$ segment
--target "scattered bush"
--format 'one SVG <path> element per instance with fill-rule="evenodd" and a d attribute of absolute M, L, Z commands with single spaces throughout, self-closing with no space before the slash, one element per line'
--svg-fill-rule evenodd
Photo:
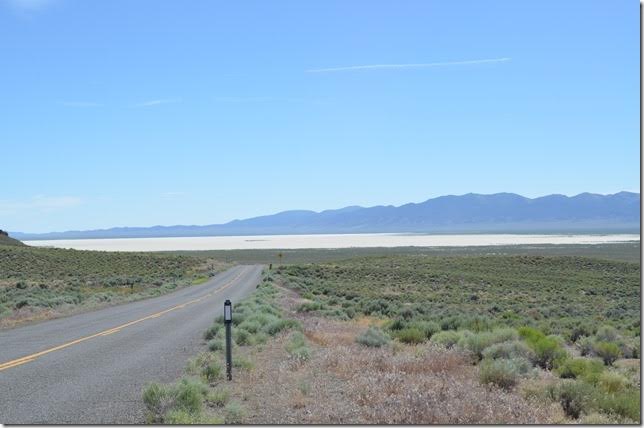
<path fill-rule="evenodd" d="M 545 369 L 552 369 L 557 365 L 562 363 L 568 356 L 567 352 L 562 348 L 561 338 L 550 336 L 547 337 L 540 331 L 530 327 L 521 327 L 519 331 L 520 336 L 524 339 L 533 352 L 532 360 L 537 365 Z"/>
<path fill-rule="evenodd" d="M 596 383 L 604 369 L 603 363 L 594 359 L 582 358 L 572 358 L 564 361 L 556 370 L 561 378 L 574 379 L 581 379 L 591 383 Z"/>
<path fill-rule="evenodd" d="M 608 342 L 597 342 L 594 346 L 594 350 L 595 354 L 601 358 L 605 364 L 610 366 L 615 361 L 619 358 L 620 354 L 620 350 L 618 346 L 614 343 Z"/>
<path fill-rule="evenodd" d="M 582 356 L 589 356 L 593 355 L 593 351 L 594 343 L 593 339 L 590 337 L 581 337 L 581 338 L 577 340 L 576 344 Z"/>
<path fill-rule="evenodd" d="M 206 381 L 211 383 L 218 379 L 222 376 L 223 369 L 221 364 L 215 361 L 210 361 L 202 370 L 202 375 L 206 380 Z"/>
<path fill-rule="evenodd" d="M 201 353 L 196 357 L 190 360 L 189 361 L 186 370 L 189 374 L 200 376 L 208 382 L 213 382 L 220 378 L 223 370 L 221 364 L 217 361 L 212 353 Z"/>
<path fill-rule="evenodd" d="M 621 337 L 615 328 L 609 325 L 605 325 L 600 327 L 597 331 L 595 335 L 596 340 L 600 342 L 618 342 L 621 338 Z"/>
<path fill-rule="evenodd" d="M 148 419 L 150 423 L 162 423 L 166 414 L 172 407 L 175 399 L 173 390 L 169 386 L 153 383 L 144 389 L 143 396 L 143 400 L 149 414 Z"/>
<path fill-rule="evenodd" d="M 208 390 L 207 386 L 197 380 L 188 378 L 183 378 L 178 383 L 170 385 L 161 385 L 154 383 L 148 386 L 144 391 L 143 396 L 143 400 L 149 413 L 149 420 L 154 423 L 165 422 L 169 413 L 178 411 L 193 415 L 197 415 L 201 412 L 204 398 L 207 394 Z"/>
<path fill-rule="evenodd" d="M 398 331 L 394 334 L 397 339 L 404 343 L 411 344 L 416 344 L 424 342 L 426 340 L 426 336 L 424 332 L 417 328 L 413 327 L 408 327 Z"/>
<path fill-rule="evenodd" d="M 176 387 L 176 401 L 175 406 L 180 409 L 184 410 L 191 413 L 198 413 L 201 411 L 204 398 L 208 391 L 206 386 L 202 383 L 194 379 L 186 378 L 182 378 Z"/>
<path fill-rule="evenodd" d="M 629 382 L 624 376 L 618 373 L 609 371 L 604 371 L 599 377 L 598 382 L 602 389 L 609 393 L 615 393 L 624 391 L 627 387 Z"/>
<path fill-rule="evenodd" d="M 565 414 L 570 417 L 575 419 L 579 418 L 582 412 L 586 412 L 593 399 L 594 391 L 591 386 L 583 382 L 577 381 L 565 381 L 560 384 L 553 387 L 551 391 L 552 397 L 561 404 Z"/>
<path fill-rule="evenodd" d="M 483 358 L 496 359 L 502 358 L 507 359 L 515 358 L 519 357 L 529 359 L 533 357 L 532 353 L 526 344 L 518 340 L 511 341 L 494 344 L 485 349 L 482 353 Z"/>
<path fill-rule="evenodd" d="M 483 358 L 483 351 L 492 345 L 506 341 L 515 340 L 518 336 L 516 331 L 512 329 L 504 328 L 488 332 L 473 333 L 466 330 L 461 333 L 462 336 L 458 343 L 458 346 L 471 352 L 480 360 Z"/>
<path fill-rule="evenodd" d="M 260 323 L 253 319 L 246 319 L 245 321 L 238 326 L 238 328 L 247 331 L 247 332 L 252 334 L 257 333 L 260 328 Z"/>
<path fill-rule="evenodd" d="M 244 411 L 241 405 L 237 402 L 234 401 L 227 404 L 224 409 L 224 416 L 226 424 L 241 424 L 244 416 Z"/>
<path fill-rule="evenodd" d="M 514 359 L 509 359 L 502 358 L 498 359 L 483 359 L 480 365 L 480 377 L 481 383 L 488 384 L 494 384 L 501 388 L 508 390 L 513 388 L 516 384 L 520 376 L 528 371 L 531 367 L 527 360 L 518 358 Z"/>
<path fill-rule="evenodd" d="M 208 342 L 208 346 L 209 350 L 214 352 L 219 351 L 221 351 L 225 349 L 225 344 L 224 340 L 220 339 L 214 339 Z"/>
<path fill-rule="evenodd" d="M 597 407 L 600 410 L 606 413 L 619 416 L 630 419 L 630 423 L 640 423 L 640 390 L 629 390 L 610 394 L 603 394 L 598 398 Z"/>
<path fill-rule="evenodd" d="M 233 356 L 232 366 L 239 369 L 246 370 L 251 370 L 253 367 L 253 363 L 249 360 L 243 357 L 239 356 Z"/>
<path fill-rule="evenodd" d="M 254 343 L 252 334 L 247 331 L 243 329 L 235 329 L 233 334 L 235 341 L 236 344 L 242 346 L 247 345 L 251 345 Z"/>
<path fill-rule="evenodd" d="M 310 350 L 307 345 L 304 335 L 301 332 L 297 331 L 292 334 L 290 341 L 287 343 L 286 348 L 287 352 L 295 359 L 305 361 L 310 358 Z"/>
<path fill-rule="evenodd" d="M 365 331 L 356 337 L 356 342 L 369 347 L 380 347 L 387 344 L 390 340 L 388 336 L 381 330 L 375 327 L 370 327 Z"/>
<path fill-rule="evenodd" d="M 410 324 L 409 325 L 410 328 L 415 328 L 421 331 L 424 335 L 426 339 L 431 339 L 432 335 L 442 330 L 437 323 L 429 321 L 417 321 Z"/>
<path fill-rule="evenodd" d="M 221 407 L 225 405 L 229 399 L 231 393 L 226 389 L 219 387 L 209 392 L 206 397 L 206 401 L 216 406 Z"/>
<path fill-rule="evenodd" d="M 431 337 L 430 341 L 436 344 L 441 345 L 449 349 L 453 347 L 457 344 L 461 337 L 461 336 L 458 332 L 449 330 L 450 331 L 441 331 L 436 333 Z"/>
<path fill-rule="evenodd" d="M 289 319 L 278 319 L 266 325 L 264 329 L 265 332 L 270 335 L 273 336 L 280 332 L 284 330 L 291 329 L 301 329 L 301 325 L 297 320 Z"/>

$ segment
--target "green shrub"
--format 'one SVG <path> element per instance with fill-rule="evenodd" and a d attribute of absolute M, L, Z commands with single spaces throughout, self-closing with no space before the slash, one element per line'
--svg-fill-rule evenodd
<path fill-rule="evenodd" d="M 216 361 L 210 361 L 206 366 L 202 368 L 202 375 L 206 381 L 211 383 L 218 379 L 222 376 L 223 368 L 221 364 Z"/>
<path fill-rule="evenodd" d="M 176 386 L 175 407 L 181 410 L 196 414 L 201 411 L 204 398 L 208 391 L 207 386 L 197 380 L 189 378 L 183 378 Z"/>
<path fill-rule="evenodd" d="M 407 327 L 408 323 L 403 319 L 397 318 L 399 319 L 395 319 L 388 325 L 388 329 L 394 331 L 399 331 Z"/>
<path fill-rule="evenodd" d="M 165 416 L 163 421 L 165 424 L 178 425 L 190 425 L 199 423 L 198 419 L 195 415 L 188 412 L 184 410 L 174 409 L 168 412 Z"/>
<path fill-rule="evenodd" d="M 239 356 L 233 356 L 232 367 L 245 370 L 249 370 L 253 368 L 253 363 L 249 360 L 243 357 Z"/>
<path fill-rule="evenodd" d="M 626 340 L 624 339 L 619 343 L 620 353 L 623 358 L 640 358 L 640 344 L 639 340 Z"/>
<path fill-rule="evenodd" d="M 607 342 L 597 342 L 594 346 L 594 353 L 598 356 L 603 360 L 605 365 L 612 365 L 614 361 L 618 359 L 620 355 L 620 351 L 619 347 L 615 343 Z"/>
<path fill-rule="evenodd" d="M 304 347 L 299 347 L 294 349 L 289 352 L 291 356 L 292 357 L 297 360 L 301 361 L 305 361 L 309 360 L 311 356 L 311 352 L 309 348 L 306 346 L 302 346 Z"/>
<path fill-rule="evenodd" d="M 531 350 L 522 342 L 518 340 L 511 341 L 494 344 L 485 349 L 482 353 L 483 358 L 496 359 L 504 358 L 507 359 L 515 358 L 519 357 L 528 359 L 533 357 Z"/>
<path fill-rule="evenodd" d="M 213 382 L 221 376 L 222 370 L 221 364 L 217 361 L 212 353 L 204 352 L 198 355 L 189 361 L 185 371 L 190 374 L 200 376 L 208 382 Z"/>
<path fill-rule="evenodd" d="M 598 383 L 600 387 L 604 390 L 609 393 L 615 393 L 620 392 L 626 389 L 628 385 L 628 380 L 622 375 L 618 373 L 609 371 L 604 371 L 599 377 Z"/>
<path fill-rule="evenodd" d="M 143 394 L 143 400 L 149 415 L 149 422 L 154 423 L 162 423 L 166 414 L 172 407 L 174 405 L 175 397 L 175 391 L 170 386 L 153 383 L 145 387 Z"/>
<path fill-rule="evenodd" d="M 430 342 L 443 346 L 449 349 L 453 347 L 457 344 L 461 337 L 461 336 L 458 332 L 450 330 L 445 331 L 441 331 L 436 333 L 431 337 Z"/>
<path fill-rule="evenodd" d="M 560 403 L 566 415 L 575 419 L 579 418 L 582 413 L 587 413 L 593 401 L 593 398 L 595 394 L 591 385 L 578 381 L 565 381 L 552 388 L 552 395 L 554 399 Z"/>
<path fill-rule="evenodd" d="M 497 343 L 516 340 L 520 337 L 516 329 L 512 328 L 497 328 L 491 331 L 493 338 L 494 342 Z"/>
<path fill-rule="evenodd" d="M 483 316 L 475 316 L 467 319 L 463 322 L 460 323 L 460 327 L 476 332 L 480 332 L 490 330 L 493 326 L 495 324 L 494 321 L 487 317 Z"/>
<path fill-rule="evenodd" d="M 280 319 L 272 322 L 266 325 L 264 329 L 265 332 L 270 335 L 273 336 L 284 330 L 293 329 L 301 329 L 301 325 L 297 320 L 291 319 Z"/>
<path fill-rule="evenodd" d="M 307 302 L 300 305 L 297 309 L 298 312 L 313 312 L 321 310 L 326 308 L 326 306 L 323 302 L 317 301 L 313 301 L 315 302 Z"/>
<path fill-rule="evenodd" d="M 412 344 L 416 344 L 424 342 L 426 340 L 426 336 L 424 332 L 417 328 L 411 327 L 407 327 L 395 333 L 395 337 L 399 340 L 404 343 Z"/>
<path fill-rule="evenodd" d="M 286 346 L 287 351 L 294 349 L 299 347 L 306 346 L 306 340 L 304 334 L 298 331 L 292 334 L 289 341 Z"/>
<path fill-rule="evenodd" d="M 605 366 L 601 360 L 596 358 L 592 358 L 587 360 L 586 368 L 584 372 L 580 375 L 580 379 L 581 379 L 590 384 L 595 385 L 598 383 L 600 376 L 603 372 L 605 370 Z"/>
<path fill-rule="evenodd" d="M 260 328 L 260 323 L 252 319 L 248 319 L 241 323 L 238 327 L 238 329 L 242 329 L 252 334 L 257 333 L 257 332 Z"/>
<path fill-rule="evenodd" d="M 427 339 L 431 339 L 432 335 L 442 330 L 437 323 L 429 321 L 416 321 L 409 324 L 409 328 L 415 328 L 421 331 Z"/>
<path fill-rule="evenodd" d="M 297 331 L 291 335 L 291 337 L 285 348 L 291 357 L 300 360 L 304 361 L 309 359 L 311 355 L 304 336 L 301 332 Z"/>
<path fill-rule="evenodd" d="M 387 344 L 390 340 L 388 336 L 381 330 L 375 327 L 370 327 L 365 331 L 356 337 L 356 342 L 369 347 L 380 347 Z"/>
<path fill-rule="evenodd" d="M 471 352 L 480 360 L 483 358 L 483 351 L 490 346 L 500 342 L 517 339 L 517 334 L 515 330 L 511 329 L 500 329 L 490 332 L 473 333 L 466 330 L 461 333 L 462 336 L 458 343 L 458 346 Z"/>
<path fill-rule="evenodd" d="M 589 356 L 593 355 L 594 342 L 592 338 L 588 337 L 582 337 L 577 340 L 576 344 L 582 356 Z"/>
<path fill-rule="evenodd" d="M 226 424 L 241 424 L 244 416 L 244 411 L 241 405 L 237 402 L 234 401 L 227 404 L 224 409 L 224 416 Z"/>
<path fill-rule="evenodd" d="M 493 384 L 501 388 L 508 390 L 513 388 L 516 384 L 519 377 L 530 369 L 529 363 L 524 359 L 508 359 L 503 358 L 499 359 L 483 359 L 480 365 L 479 371 L 481 384 Z"/>
<path fill-rule="evenodd" d="M 557 372 L 561 378 L 576 379 L 582 379 L 591 383 L 595 383 L 604 369 L 603 362 L 586 358 L 571 358 L 566 360 L 557 368 Z"/>
<path fill-rule="evenodd" d="M 587 326 L 583 325 L 576 325 L 576 326 L 572 328 L 568 336 L 569 339 L 571 343 L 575 343 L 576 342 L 581 338 L 587 336 L 591 336 L 592 332 Z"/>
<path fill-rule="evenodd" d="M 640 423 L 641 414 L 640 413 L 640 390 L 628 390 L 626 391 L 619 392 L 612 394 L 601 394 L 597 403 L 597 408 L 605 413 L 617 415 L 627 418 L 636 423 Z"/>
<path fill-rule="evenodd" d="M 545 369 L 552 369 L 555 365 L 560 364 L 569 356 L 562 346 L 560 338 L 551 336 L 547 337 L 540 331 L 530 327 L 523 327 L 519 329 L 519 335 L 523 338 L 534 353 L 532 359 L 535 364 Z"/>
<path fill-rule="evenodd" d="M 241 346 L 248 345 L 252 345 L 253 343 L 253 335 L 247 331 L 243 329 L 235 329 L 234 335 L 235 341 L 236 344 Z"/>
<path fill-rule="evenodd" d="M 528 344 L 534 343 L 539 340 L 546 337 L 541 331 L 531 327 L 525 326 L 518 329 L 518 333 L 520 337 L 524 339 Z"/>
<path fill-rule="evenodd" d="M 225 348 L 225 344 L 223 340 L 221 339 L 215 338 L 208 342 L 208 346 L 209 350 L 214 352 L 224 350 Z"/>
<path fill-rule="evenodd" d="M 182 412 L 193 415 L 198 415 L 201 411 L 204 398 L 208 391 L 207 386 L 197 380 L 189 378 L 183 378 L 178 383 L 171 385 L 161 385 L 154 383 L 149 385 L 143 392 L 143 400 L 149 414 L 149 421 L 153 423 L 167 422 L 168 415 L 172 418 L 178 418 L 179 412 Z"/>
<path fill-rule="evenodd" d="M 229 399 L 231 393 L 226 389 L 220 387 L 210 391 L 206 397 L 206 401 L 216 406 L 220 407 L 224 406 Z"/>
<path fill-rule="evenodd" d="M 621 338 L 621 337 L 615 328 L 609 325 L 604 325 L 599 328 L 596 333 L 595 337 L 598 342 L 618 342 Z"/>

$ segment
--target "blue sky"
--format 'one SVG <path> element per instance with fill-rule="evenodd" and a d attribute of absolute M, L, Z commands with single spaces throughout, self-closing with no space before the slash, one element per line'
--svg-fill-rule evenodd
<path fill-rule="evenodd" d="M 0 0 L 0 51 L 3 57 L 0 84 L 0 142 L 2 153 L 0 208 L 0 229 L 33 232 L 127 226 L 217 223 L 290 209 L 326 209 L 353 205 L 404 204 L 446 194 L 513 192 L 532 197 L 553 193 L 639 191 L 639 3 L 635 1 L 320 1 L 160 1 Z"/>

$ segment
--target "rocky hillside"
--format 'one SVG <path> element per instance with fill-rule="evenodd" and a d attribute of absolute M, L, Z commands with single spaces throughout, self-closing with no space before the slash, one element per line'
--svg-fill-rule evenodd
<path fill-rule="evenodd" d="M 13 238 L 9 237 L 9 233 L 3 230 L 0 230 L 0 245 L 24 246 L 26 245 L 22 243 L 22 242 Z"/>

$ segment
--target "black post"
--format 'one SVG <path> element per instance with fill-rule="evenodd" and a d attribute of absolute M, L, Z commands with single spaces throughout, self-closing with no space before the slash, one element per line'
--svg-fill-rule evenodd
<path fill-rule="evenodd" d="M 232 342 L 231 335 L 232 313 L 232 305 L 230 300 L 226 300 L 224 304 L 224 317 L 226 340 L 226 362 L 227 378 L 229 381 L 232 380 Z"/>

